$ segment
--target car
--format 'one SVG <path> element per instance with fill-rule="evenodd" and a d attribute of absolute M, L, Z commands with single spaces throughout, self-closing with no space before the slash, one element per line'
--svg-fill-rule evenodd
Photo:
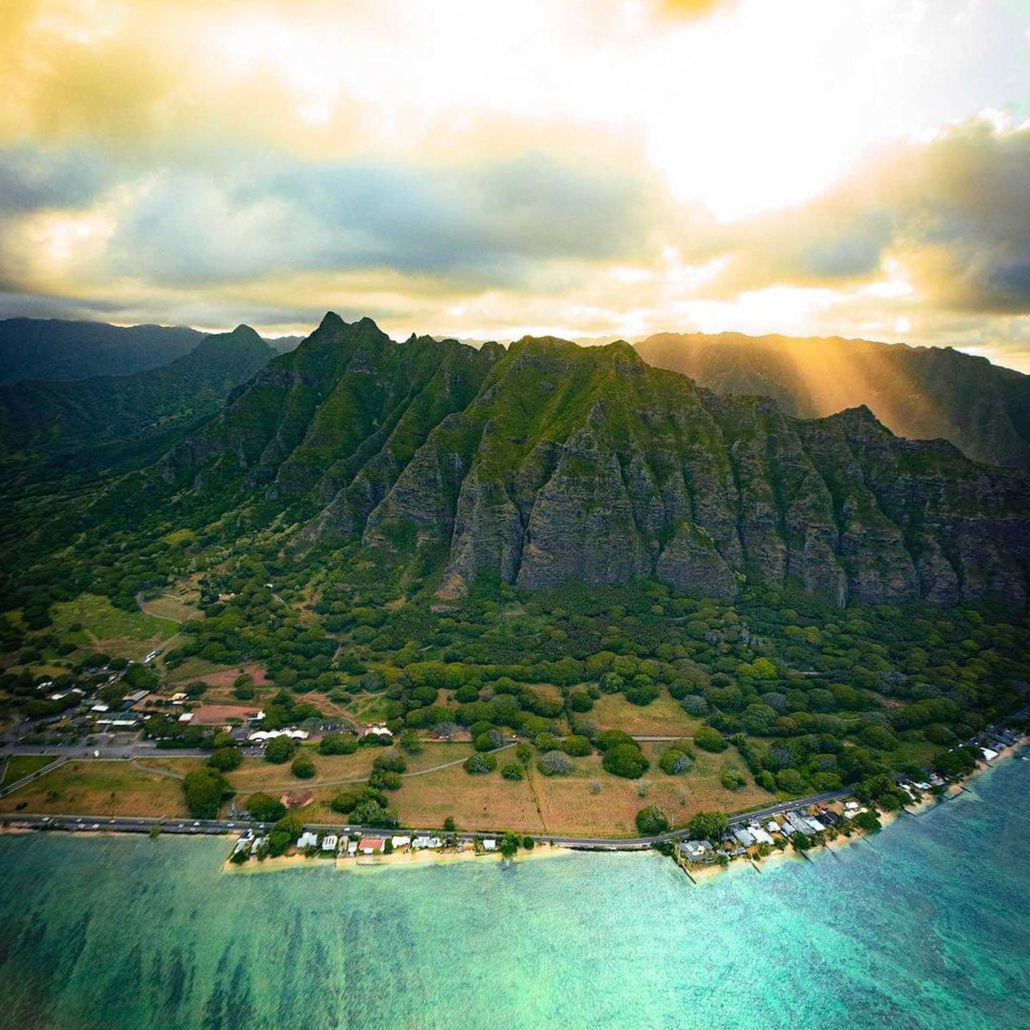
<path fill-rule="evenodd" d="M 195 821 L 193 824 L 194 827 L 201 825 L 199 821 Z"/>

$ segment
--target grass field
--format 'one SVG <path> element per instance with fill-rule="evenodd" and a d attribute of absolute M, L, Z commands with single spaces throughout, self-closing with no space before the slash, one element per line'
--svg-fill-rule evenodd
<path fill-rule="evenodd" d="M 106 597 L 82 593 L 75 601 L 54 604 L 52 608 L 54 631 L 64 640 L 84 647 L 97 646 L 116 657 L 139 658 L 153 645 L 161 642 L 174 635 L 178 627 L 176 622 L 151 616 L 139 611 L 129 612 L 114 608 Z M 72 630 L 70 626 L 81 623 L 81 630 Z"/>
<path fill-rule="evenodd" d="M 620 694 L 606 694 L 596 701 L 594 707 L 584 718 L 594 721 L 600 730 L 619 728 L 634 736 L 663 736 L 692 737 L 703 722 L 688 715 L 676 700 L 663 690 L 659 697 L 649 705 L 641 707 L 631 704 Z"/>
<path fill-rule="evenodd" d="M 199 611 L 181 599 L 170 595 L 160 597 L 140 602 L 140 608 L 146 614 L 163 619 L 171 620 L 180 623 L 187 621 L 200 615 Z"/>
<path fill-rule="evenodd" d="M 187 815 L 179 780 L 143 771 L 124 761 L 81 761 L 67 763 L 18 791 L 0 800 L 0 812 L 11 812 L 23 801 L 28 812 L 47 814 L 82 814 L 110 816 L 128 815 L 162 817 L 181 817 Z"/>
<path fill-rule="evenodd" d="M 0 769 L 6 766 L 0 787 L 4 787 L 46 766 L 55 760 L 53 756 L 35 755 L 25 755 L 21 756 L 11 756 L 9 760 L 0 760 Z"/>
<path fill-rule="evenodd" d="M 739 755 L 733 747 L 718 756 L 701 752 L 691 770 L 684 776 L 668 777 L 657 766 L 664 744 L 644 744 L 644 751 L 653 765 L 641 781 L 624 780 L 604 772 L 599 754 L 576 759 L 574 773 L 563 777 L 543 777 L 532 764 L 524 781 L 511 782 L 502 778 L 499 768 L 515 758 L 513 750 L 498 755 L 498 770 L 485 776 L 469 776 L 460 764 L 434 769 L 449 762 L 462 761 L 472 750 L 467 744 L 430 743 L 421 755 L 408 757 L 408 773 L 432 770 L 404 778 L 402 788 L 389 796 L 406 826 L 440 827 L 448 816 L 454 818 L 459 828 L 470 830 L 514 829 L 524 833 L 595 836 L 635 836 L 635 813 L 647 804 L 657 804 L 675 826 L 684 826 L 695 812 L 708 809 L 735 811 L 770 803 L 773 797 L 752 783 L 736 793 L 723 788 L 719 779 L 727 766 L 744 767 Z M 70 762 L 0 802 L 0 811 L 11 811 L 23 800 L 28 812 L 65 814 L 185 816 L 180 778 L 204 759 L 170 754 L 140 760 L 141 769 L 121 761 Z M 288 767 L 250 758 L 226 777 L 236 790 L 238 806 L 252 793 L 262 790 L 276 797 L 285 790 L 313 792 L 315 801 L 300 811 L 307 821 L 340 822 L 341 816 L 331 810 L 330 800 L 353 779 L 355 788 L 367 777 L 379 749 L 365 749 L 348 756 L 312 756 L 318 773 L 311 781 L 293 778 Z"/>

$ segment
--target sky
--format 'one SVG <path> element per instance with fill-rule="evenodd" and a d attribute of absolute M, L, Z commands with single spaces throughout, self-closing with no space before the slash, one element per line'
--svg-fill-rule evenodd
<path fill-rule="evenodd" d="M 1030 0 L 433 0 L 0 0 L 0 314 L 188 324 L 217 331 L 245 321 L 268 335 L 309 332 L 330 308 L 347 319 L 370 316 L 397 339 L 413 332 L 504 341 L 532 333 L 601 340 L 667 331 L 832 335 L 954 346 L 1030 372 Z"/>

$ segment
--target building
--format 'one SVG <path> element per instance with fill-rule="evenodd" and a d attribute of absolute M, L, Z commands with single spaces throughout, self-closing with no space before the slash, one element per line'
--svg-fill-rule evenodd
<path fill-rule="evenodd" d="M 296 740 L 305 740 L 310 736 L 309 732 L 295 728 L 290 728 L 281 730 L 256 731 L 250 734 L 248 739 L 256 742 L 265 743 L 270 740 L 282 736 L 287 736 Z"/>
<path fill-rule="evenodd" d="M 800 813 L 796 811 L 792 811 L 785 814 L 787 821 L 793 831 L 801 833 L 807 837 L 812 831 L 807 819 Z"/>
<path fill-rule="evenodd" d="M 688 861 L 700 864 L 709 864 L 715 860 L 715 850 L 708 841 L 702 840 L 698 841 L 683 841 L 679 846 L 681 852 Z"/>
<path fill-rule="evenodd" d="M 496 850 L 496 839 L 485 839 L 482 843 L 485 850 L 488 851 L 492 851 Z"/>
<path fill-rule="evenodd" d="M 393 836 L 391 840 L 392 846 L 395 850 L 400 848 L 409 846 L 411 842 L 411 837 L 404 835 L 396 835 L 398 836 Z"/>
<path fill-rule="evenodd" d="M 770 834 L 756 823 L 751 823 L 748 828 L 756 843 L 769 845 L 773 844 L 773 839 Z"/>
<path fill-rule="evenodd" d="M 387 728 L 385 724 L 375 724 L 362 728 L 358 736 L 363 737 L 369 735 L 374 735 L 382 737 L 393 737 L 392 731 Z"/>
<path fill-rule="evenodd" d="M 741 827 L 733 830 L 732 834 L 741 845 L 746 848 L 751 847 L 756 842 L 753 834 L 746 828 Z"/>
<path fill-rule="evenodd" d="M 364 855 L 369 855 L 383 852 L 385 845 L 385 840 L 381 838 L 362 837 L 358 843 L 358 851 Z"/>
<path fill-rule="evenodd" d="M 297 842 L 298 849 L 304 849 L 318 846 L 318 835 L 313 832 L 307 831 L 302 833 Z"/>
<path fill-rule="evenodd" d="M 338 845 L 338 836 L 331 834 L 326 834 L 322 841 L 321 848 L 322 851 L 335 852 Z"/>
<path fill-rule="evenodd" d="M 193 719 L 193 713 L 189 712 L 185 712 L 178 717 L 178 723 L 190 723 Z"/>

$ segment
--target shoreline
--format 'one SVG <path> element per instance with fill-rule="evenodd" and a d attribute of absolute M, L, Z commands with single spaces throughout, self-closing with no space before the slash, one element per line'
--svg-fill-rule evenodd
<path fill-rule="evenodd" d="M 809 852 L 799 853 L 788 844 L 783 850 L 775 849 L 765 857 L 749 854 L 732 859 L 724 866 L 715 862 L 701 865 L 692 864 L 674 854 L 671 859 L 699 886 L 724 874 L 754 866 L 754 871 L 765 872 L 764 866 L 775 867 L 785 860 L 800 861 L 811 860 L 823 850 L 835 852 L 843 850 L 892 826 L 905 814 L 916 817 L 969 791 L 966 784 L 1016 756 L 1019 750 L 1030 747 L 1030 735 L 1021 737 L 1015 744 L 1002 748 L 990 762 L 985 759 L 968 775 L 949 785 L 941 795 L 924 794 L 919 801 L 906 806 L 902 810 L 891 812 L 876 812 L 881 824 L 880 829 L 872 832 L 854 831 L 851 836 L 838 835 L 832 840 L 811 848 Z"/>

